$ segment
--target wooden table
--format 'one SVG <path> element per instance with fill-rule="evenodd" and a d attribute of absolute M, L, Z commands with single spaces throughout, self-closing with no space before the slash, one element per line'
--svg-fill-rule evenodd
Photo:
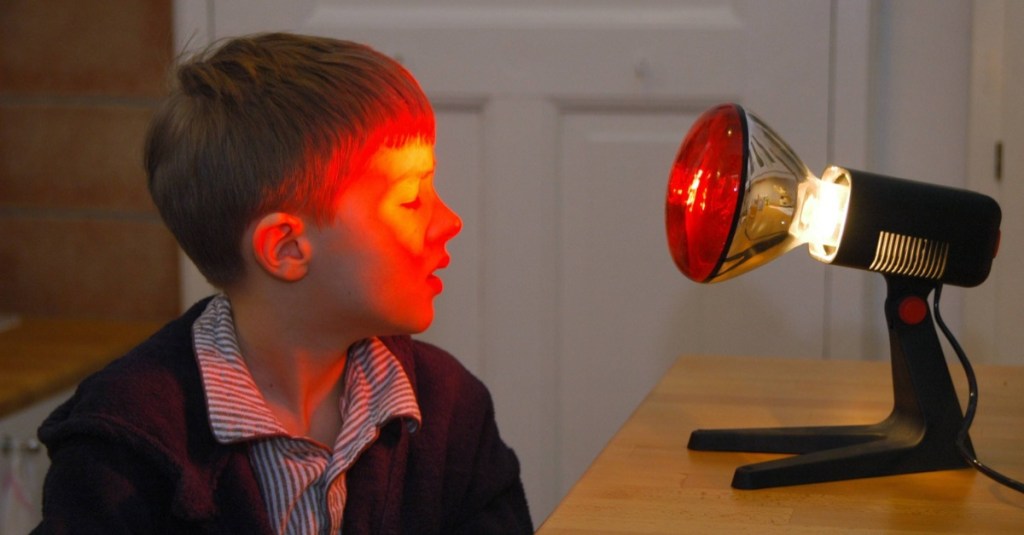
<path fill-rule="evenodd" d="M 11 328 L 0 332 L 0 418 L 73 386 L 87 375 L 99 369 L 156 331 L 162 323 L 146 321 L 89 320 L 53 318 L 23 318 Z"/>
<path fill-rule="evenodd" d="M 875 423 L 885 417 L 893 405 L 889 362 L 828 361 L 740 357 L 686 357 L 679 359 L 619 431 L 537 533 L 545 535 L 565 534 L 796 533 L 1024 533 L 1024 496 L 998 484 L 972 469 L 943 471 L 754 490 L 735 490 L 730 485 L 736 466 L 783 457 L 770 454 L 689 451 L 686 446 L 691 431 L 698 428 L 763 427 Z M 1024 367 L 975 366 L 979 383 L 979 409 L 970 434 L 980 461 L 1016 479 L 1024 479 Z M 967 384 L 959 368 L 950 369 L 963 403 Z"/>

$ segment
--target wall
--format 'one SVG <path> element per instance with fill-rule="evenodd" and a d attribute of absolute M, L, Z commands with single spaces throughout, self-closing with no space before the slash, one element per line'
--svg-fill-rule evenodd
<path fill-rule="evenodd" d="M 142 138 L 152 110 L 164 87 L 164 74 L 172 59 L 171 0 L 59 0 L 55 1 L 7 0 L 0 4 L 0 227 L 5 231 L 0 243 L 0 313 L 150 319 L 170 318 L 178 309 L 177 248 L 149 201 L 141 164 Z"/>

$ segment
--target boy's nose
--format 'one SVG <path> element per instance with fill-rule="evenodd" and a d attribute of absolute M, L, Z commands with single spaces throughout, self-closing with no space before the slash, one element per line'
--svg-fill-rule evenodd
<path fill-rule="evenodd" d="M 438 201 L 431 227 L 431 240 L 448 241 L 461 231 L 463 223 L 460 217 L 442 200 L 438 196 Z"/>

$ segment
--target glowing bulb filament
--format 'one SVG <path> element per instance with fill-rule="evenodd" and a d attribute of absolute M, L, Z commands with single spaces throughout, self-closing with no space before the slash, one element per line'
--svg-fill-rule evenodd
<path fill-rule="evenodd" d="M 841 241 L 843 230 L 847 215 L 850 194 L 849 185 L 843 182 L 835 182 L 826 180 L 810 179 L 800 184 L 800 202 L 794 223 L 789 232 L 802 241 L 808 243 L 812 256 L 826 262 L 830 261 Z"/>

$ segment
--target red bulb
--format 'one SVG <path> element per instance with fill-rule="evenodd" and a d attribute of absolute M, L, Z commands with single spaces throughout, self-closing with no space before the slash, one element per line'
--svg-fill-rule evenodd
<path fill-rule="evenodd" d="M 679 150 L 670 175 L 666 203 L 666 225 L 670 251 L 677 266 L 684 275 L 698 282 L 705 282 L 715 275 L 731 240 L 744 172 L 744 129 L 742 111 L 738 106 L 729 104 L 716 107 L 702 114 L 688 132 Z"/>

